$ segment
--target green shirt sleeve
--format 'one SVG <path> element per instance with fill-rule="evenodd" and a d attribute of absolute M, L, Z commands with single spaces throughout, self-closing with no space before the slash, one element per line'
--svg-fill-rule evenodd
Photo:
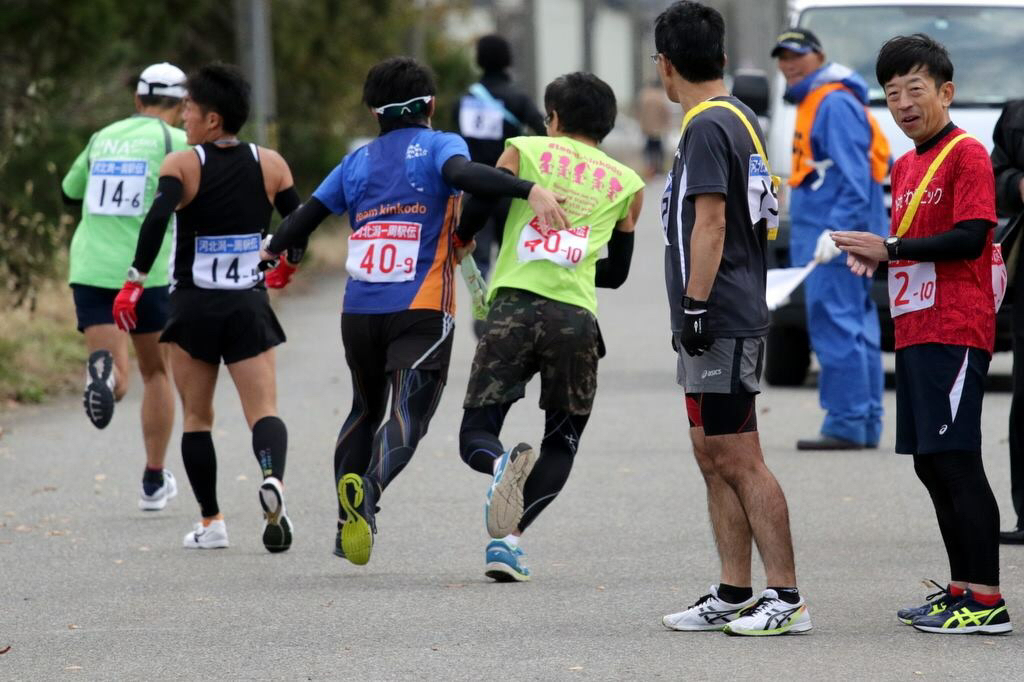
<path fill-rule="evenodd" d="M 69 197 L 73 199 L 82 199 L 84 196 L 88 178 L 89 164 L 88 154 L 91 149 L 95 134 L 90 139 L 89 143 L 82 151 L 75 160 L 67 173 L 62 180 L 62 191 Z"/>

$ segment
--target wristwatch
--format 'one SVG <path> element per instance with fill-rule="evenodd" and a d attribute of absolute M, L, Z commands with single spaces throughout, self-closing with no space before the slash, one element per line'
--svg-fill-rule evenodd
<path fill-rule="evenodd" d="M 884 240 L 885 247 L 888 255 L 888 260 L 896 260 L 898 257 L 898 252 L 902 239 L 900 236 L 890 236 Z"/>
<path fill-rule="evenodd" d="M 682 301 L 684 310 L 707 310 L 707 301 L 702 301 L 694 299 L 688 296 L 684 295 Z"/>
<path fill-rule="evenodd" d="M 128 270 L 126 274 L 126 281 L 134 283 L 143 283 L 147 277 L 147 273 L 141 273 L 136 267 L 132 266 Z"/>

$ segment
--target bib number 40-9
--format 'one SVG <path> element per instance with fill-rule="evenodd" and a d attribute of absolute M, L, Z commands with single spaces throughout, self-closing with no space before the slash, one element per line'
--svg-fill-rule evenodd
<path fill-rule="evenodd" d="M 409 281 L 415 278 L 419 252 L 422 225 L 417 223 L 384 221 L 368 222 L 349 237 L 346 268 L 350 277 L 357 280 L 371 282 L 394 282 Z"/>

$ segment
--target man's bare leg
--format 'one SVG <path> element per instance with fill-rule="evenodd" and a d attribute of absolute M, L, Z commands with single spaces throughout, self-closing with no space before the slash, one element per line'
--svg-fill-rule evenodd
<path fill-rule="evenodd" d="M 721 563 L 721 582 L 738 587 L 751 587 L 751 543 L 752 537 L 751 528 L 742 504 L 733 489 L 717 471 L 707 451 L 703 427 L 692 427 L 690 432 L 695 458 L 706 483 L 708 508 L 712 529 Z"/>
<path fill-rule="evenodd" d="M 142 430 L 146 454 L 147 467 L 151 469 L 163 469 L 165 461 L 167 449 L 173 426 L 175 407 L 170 375 L 170 365 L 168 351 L 165 344 L 159 343 L 160 332 L 137 335 L 132 336 L 143 384 L 143 395 L 141 411 Z"/>
<path fill-rule="evenodd" d="M 712 436 L 704 438 L 704 449 L 716 475 L 721 477 L 732 490 L 741 504 L 764 565 L 768 586 L 796 587 L 795 568 L 787 505 L 783 490 L 764 462 L 757 432 Z"/>

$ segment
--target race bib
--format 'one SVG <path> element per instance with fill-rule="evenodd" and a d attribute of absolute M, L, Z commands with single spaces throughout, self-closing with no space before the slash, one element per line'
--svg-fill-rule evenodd
<path fill-rule="evenodd" d="M 1003 258 L 1001 244 L 994 243 L 992 250 L 992 281 L 994 297 L 995 311 L 998 312 L 1004 299 L 1008 282 L 1008 273 Z"/>
<path fill-rule="evenodd" d="M 422 223 L 376 221 L 367 223 L 349 237 L 346 267 L 349 276 L 357 280 L 371 282 L 396 282 L 409 281 L 415 278 L 420 245 Z"/>
<path fill-rule="evenodd" d="M 891 314 L 894 318 L 903 314 L 929 308 L 935 305 L 936 281 L 936 274 L 934 262 L 922 262 L 905 265 L 894 265 L 890 263 L 888 270 L 888 286 Z"/>
<path fill-rule="evenodd" d="M 752 225 L 757 225 L 762 219 L 766 219 L 767 237 L 771 241 L 777 238 L 779 222 L 779 216 L 777 191 L 767 165 L 759 154 L 753 154 L 749 157 L 748 166 L 748 208 Z"/>
<path fill-rule="evenodd" d="M 587 254 L 590 226 L 584 226 L 549 232 L 545 238 L 538 230 L 538 220 L 535 216 L 521 231 L 517 244 L 517 254 L 520 262 L 547 260 L 566 268 L 575 269 Z"/>
<path fill-rule="evenodd" d="M 263 273 L 259 271 L 261 234 L 256 233 L 241 235 L 197 236 L 192 271 L 193 282 L 198 288 L 209 289 L 239 290 L 252 288 L 263 279 Z"/>
<path fill-rule="evenodd" d="M 463 136 L 477 139 L 498 140 L 503 139 L 504 117 L 502 110 L 491 106 L 475 97 L 466 96 L 461 99 L 459 111 L 459 119 L 460 131 Z"/>
<path fill-rule="evenodd" d="M 90 214 L 99 215 L 139 216 L 143 214 L 148 164 L 146 160 L 97 160 L 92 163 L 86 191 L 86 204 Z"/>

